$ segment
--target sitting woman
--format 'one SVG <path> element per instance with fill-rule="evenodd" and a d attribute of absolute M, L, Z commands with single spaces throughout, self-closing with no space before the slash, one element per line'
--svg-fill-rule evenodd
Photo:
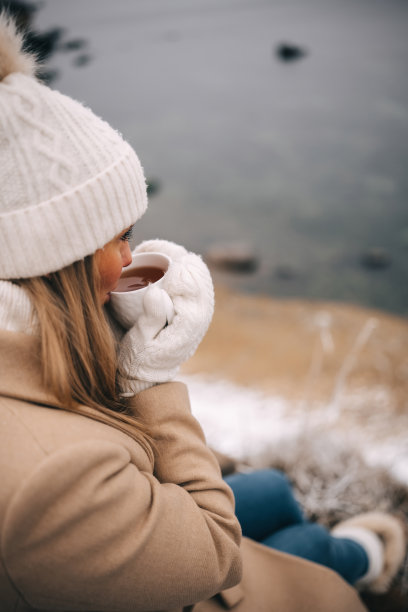
<path fill-rule="evenodd" d="M 84 106 L 36 81 L 34 60 L 21 50 L 22 39 L 4 15 L 0 19 L 0 463 L 0 530 L 1 536 L 0 611 L 147 611 L 191 609 L 206 611 L 234 607 L 239 612 L 269 611 L 360 612 L 365 609 L 352 585 L 360 580 L 377 590 L 385 590 L 400 565 L 404 551 L 403 532 L 397 520 L 385 515 L 359 517 L 354 524 L 342 525 L 332 534 L 304 520 L 284 477 L 272 471 L 221 478 L 219 466 L 191 412 L 185 385 L 172 381 L 180 365 L 194 352 L 210 324 L 213 308 L 213 291 L 209 271 L 198 256 L 163 240 L 141 243 L 139 250 L 159 250 L 170 255 L 172 262 L 162 289 L 151 287 L 146 293 L 143 313 L 131 329 L 121 329 L 108 313 L 110 296 L 131 256 L 128 240 L 132 227 L 147 207 L 145 178 L 136 154 L 121 136 Z M 168 298 L 174 304 L 174 319 L 167 321 Z"/>

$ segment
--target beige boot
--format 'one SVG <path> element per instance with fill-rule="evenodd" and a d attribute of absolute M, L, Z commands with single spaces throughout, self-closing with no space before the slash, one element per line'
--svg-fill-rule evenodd
<path fill-rule="evenodd" d="M 359 543 L 365 550 L 368 556 L 369 564 L 367 573 L 356 583 L 355 587 L 378 594 L 387 592 L 403 561 L 406 553 L 406 536 L 403 521 L 390 514 L 379 512 L 370 512 L 357 515 L 336 525 L 330 533 L 335 537 L 351 539 Z"/>

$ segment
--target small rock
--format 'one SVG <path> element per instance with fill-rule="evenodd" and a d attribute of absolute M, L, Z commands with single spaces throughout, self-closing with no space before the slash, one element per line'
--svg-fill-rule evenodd
<path fill-rule="evenodd" d="M 161 184 L 159 180 L 157 179 L 152 178 L 148 178 L 146 181 L 147 185 L 147 194 L 149 197 L 155 195 L 159 192 L 161 188 Z"/>
<path fill-rule="evenodd" d="M 388 267 L 391 265 L 391 258 L 388 252 L 384 248 L 378 247 L 374 247 L 369 249 L 362 255 L 361 262 L 363 266 L 369 269 L 380 269 Z"/>
<path fill-rule="evenodd" d="M 65 42 L 60 45 L 60 49 L 63 51 L 77 51 L 82 49 L 86 46 L 87 42 L 83 39 L 72 39 Z"/>
<path fill-rule="evenodd" d="M 289 265 L 282 264 L 275 267 L 275 273 L 276 277 L 282 280 L 291 280 L 297 276 L 297 273 L 295 269 Z"/>
<path fill-rule="evenodd" d="M 275 50 L 275 55 L 282 61 L 287 62 L 291 62 L 299 60 L 306 56 L 306 51 L 300 47 L 296 45 L 289 43 L 280 43 Z"/>
<path fill-rule="evenodd" d="M 77 56 L 73 62 L 73 64 L 77 67 L 82 67 L 88 64 L 91 60 L 91 56 L 88 54 L 84 53 Z"/>
<path fill-rule="evenodd" d="M 222 269 L 235 272 L 239 272 L 250 273 L 255 271 L 259 264 L 258 258 L 253 249 L 250 245 L 242 243 L 224 243 L 226 244 L 213 245 L 206 251 L 205 258 L 209 265 Z"/>

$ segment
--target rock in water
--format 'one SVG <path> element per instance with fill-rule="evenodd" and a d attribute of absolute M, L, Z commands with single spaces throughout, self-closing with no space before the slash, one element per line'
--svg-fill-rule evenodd
<path fill-rule="evenodd" d="M 307 55 L 306 51 L 300 47 L 294 44 L 288 43 L 280 43 L 275 50 L 275 54 L 281 61 L 288 62 L 298 61 Z"/>
<path fill-rule="evenodd" d="M 253 249 L 250 245 L 243 243 L 225 243 L 223 244 L 217 244 L 210 246 L 205 255 L 205 259 L 209 265 L 221 269 L 234 272 L 238 272 L 249 273 L 254 272 L 257 268 L 259 263 L 258 258 Z"/>
<path fill-rule="evenodd" d="M 374 247 L 369 249 L 362 255 L 361 262 L 363 266 L 369 269 L 380 269 L 388 267 L 391 265 L 391 258 L 388 252 L 383 248 L 378 247 Z"/>

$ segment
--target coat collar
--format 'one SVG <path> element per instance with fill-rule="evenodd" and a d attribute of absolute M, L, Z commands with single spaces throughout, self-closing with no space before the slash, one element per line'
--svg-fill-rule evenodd
<path fill-rule="evenodd" d="M 40 361 L 40 342 L 39 337 L 23 333 L 7 331 L 0 329 L 0 395 L 12 398 L 55 407 L 62 407 L 55 396 L 45 390 L 42 384 Z"/>

